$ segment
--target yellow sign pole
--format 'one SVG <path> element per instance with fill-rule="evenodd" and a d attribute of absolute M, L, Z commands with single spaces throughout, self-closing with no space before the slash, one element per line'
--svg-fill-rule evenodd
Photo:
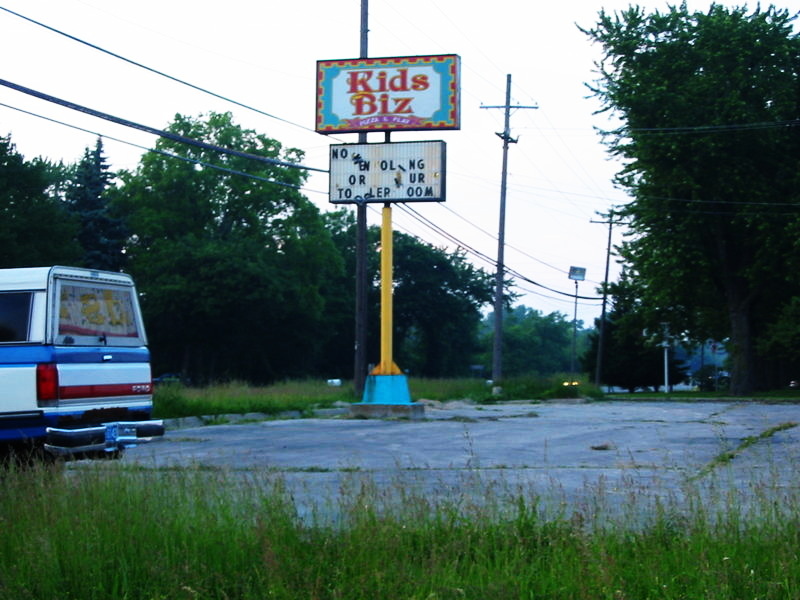
<path fill-rule="evenodd" d="M 394 362 L 392 353 L 393 347 L 393 239 L 391 217 L 391 205 L 387 202 L 382 210 L 381 246 L 381 360 L 366 379 L 362 403 L 354 403 L 350 410 L 357 416 L 388 416 L 409 415 L 413 418 L 418 418 L 425 412 L 422 404 L 412 402 L 406 376 Z"/>
<path fill-rule="evenodd" d="M 371 373 L 375 375 L 397 375 L 403 373 L 393 361 L 393 248 L 392 211 L 390 203 L 386 203 L 382 210 L 381 247 L 381 359 L 379 364 Z"/>

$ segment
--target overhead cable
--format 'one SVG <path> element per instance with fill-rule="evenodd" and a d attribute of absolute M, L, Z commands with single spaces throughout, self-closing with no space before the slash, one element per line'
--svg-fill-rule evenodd
<path fill-rule="evenodd" d="M 0 106 L 7 108 L 57 124 L 113 141 L 135 147 L 145 151 L 180 160 L 208 168 L 231 174 L 237 175 L 275 185 L 319 193 L 328 193 L 307 189 L 302 186 L 279 181 L 224 167 L 162 150 L 146 147 L 141 145 L 64 122 L 3 103 L 0 103 Z"/>
<path fill-rule="evenodd" d="M 466 253 L 473 254 L 478 258 L 492 265 L 496 264 L 492 259 L 476 250 L 460 242 L 451 236 L 447 236 L 452 240 L 459 245 L 459 248 L 464 250 Z M 517 287 L 528 293 L 539 296 L 546 299 L 559 302 L 572 302 L 575 295 L 571 295 L 569 300 L 561 298 L 549 296 L 540 292 L 526 288 L 515 283 L 515 287 Z M 431 244 L 419 235 L 413 232 L 409 229 L 399 224 L 395 224 L 394 227 L 405 231 L 409 235 L 421 242 L 427 244 Z M 371 205 L 367 205 L 369 209 L 378 214 L 378 210 Z M 433 226 L 423 222 L 423 224 L 431 228 Z M 414 218 L 414 214 L 407 213 Z M 401 204 L 400 206 L 402 209 L 405 205 Z"/>
<path fill-rule="evenodd" d="M 630 132 L 653 134 L 685 134 L 723 132 L 729 132 L 796 127 L 800 124 L 800 119 L 790 119 L 786 120 L 735 124 L 692 126 L 667 127 L 653 128 L 632 128 L 622 127 L 617 130 L 625 133 Z M 608 133 L 615 133 L 615 131 L 605 132 Z"/>
<path fill-rule="evenodd" d="M 259 109 L 214 92 L 130 59 L 52 27 L 4 7 L 0 6 L 1 10 L 60 35 L 108 55 L 150 72 L 204 93 L 262 115 L 288 124 L 311 132 L 316 132 L 312 129 L 266 112 Z"/>
<path fill-rule="evenodd" d="M 693 204 L 708 205 L 710 204 L 734 207 L 739 206 L 743 207 L 754 206 L 795 207 L 800 207 L 800 203 L 794 202 L 775 202 L 753 201 L 719 200 L 693 199 L 688 199 L 647 195 L 643 195 L 642 198 L 653 200 L 672 202 L 678 202 L 688 204 Z"/>
<path fill-rule="evenodd" d="M 405 204 L 399 204 L 400 208 L 405 212 L 411 216 L 467 250 L 492 264 L 496 264 L 496 261 L 484 254 L 465 244 L 428 219 L 412 208 Z M 565 292 L 560 291 L 535 281 L 504 265 L 504 272 L 535 286 L 540 287 L 554 293 L 572 298 L 577 298 L 585 300 L 600 300 L 600 297 L 586 296 L 578 296 Z"/>
<path fill-rule="evenodd" d="M 442 202 L 441 206 L 462 220 L 480 231 L 497 242 L 497 237 L 493 234 L 485 230 L 458 213 L 443 203 Z M 506 246 L 531 259 L 543 265 L 565 274 L 569 273 L 567 271 L 541 260 L 510 244 L 506 243 Z"/>
<path fill-rule="evenodd" d="M 5 80 L 0 79 L 0 86 L 4 86 L 46 101 L 127 127 L 135 129 L 174 141 L 208 150 L 279 166 L 319 172 L 328 173 L 326 169 L 315 168 L 227 148 L 193 139 L 167 131 L 155 128 L 124 119 L 43 93 Z"/>

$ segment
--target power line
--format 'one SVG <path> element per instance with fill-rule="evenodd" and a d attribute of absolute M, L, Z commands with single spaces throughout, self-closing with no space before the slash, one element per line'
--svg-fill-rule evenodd
<path fill-rule="evenodd" d="M 157 149 L 149 148 L 111 136 L 107 135 L 2 103 L 1 106 L 54 123 L 165 156 L 223 172 L 290 188 L 302 189 L 301 186 L 277 181 L 233 169 L 228 168 Z M 400 204 L 400 208 L 417 220 L 472 254 L 491 265 L 496 263 L 491 258 L 465 243 L 406 205 Z M 158 135 L 163 134 L 170 139 L 179 138 L 176 141 L 233 154 L 270 162 L 274 160 L 227 149 L 157 130 L 130 122 L 134 128 Z M 504 271 L 518 279 L 557 294 L 574 298 L 574 295 L 559 291 L 539 283 L 504 265 Z M 127 121 L 75 105 L 82 112 L 110 120 L 116 123 L 126 125 Z M 72 108 L 71 103 L 30 90 L 37 97 L 48 100 L 52 98 L 58 104 Z M 24 91 L 29 89 L 0 79 L 0 85 L 5 85 L 19 91 Z M 579 299 L 592 300 L 599 300 L 599 298 L 578 296 Z M 302 167 L 287 162 L 285 166 Z"/>
<path fill-rule="evenodd" d="M 303 168 L 323 172 L 328 170 L 316 169 L 228 149 L 139 124 L 88 108 L 0 79 L 0 84 L 45 100 L 123 125 L 187 144 L 220 152 L 294 168 Z M 137 147 L 218 170 L 288 187 L 296 187 L 249 174 L 244 172 L 217 166 L 209 163 L 158 150 L 147 149 L 141 146 L 58 121 L 3 104 L 4 106 L 66 126 L 111 139 Z M 400 205 L 407 213 L 445 237 L 491 265 L 496 265 L 494 260 L 460 240 L 414 210 L 404 205 Z M 504 271 L 521 280 L 557 294 L 573 298 L 574 295 L 559 291 L 539 283 L 504 265 Z M 583 296 L 579 299 L 596 300 L 600 298 Z"/>
<path fill-rule="evenodd" d="M 325 169 L 320 169 L 231 149 L 204 142 L 127 120 L 68 101 L 1 79 L 0 86 L 4 86 L 46 101 L 127 127 L 135 129 L 184 144 L 230 155 L 288 168 L 292 168 L 325 173 L 330 172 Z"/>
<path fill-rule="evenodd" d="M 91 48 L 123 61 L 191 88 L 271 118 L 311 131 L 313 130 L 211 91 L 128 58 L 33 19 L 4 7 L 0 7 L 3 11 Z M 40 93 L 12 84 L 12 89 L 29 93 L 46 100 L 53 101 L 62 105 L 100 118 L 104 118 L 113 122 L 145 131 L 149 133 L 184 143 L 235 155 L 242 156 L 248 154 L 233 151 L 180 136 L 176 136 L 165 131 L 158 130 L 96 111 Z M 323 169 L 316 169 L 279 161 L 275 163 L 290 168 L 300 168 L 322 172 L 328 172 Z M 561 270 L 519 250 L 517 251 L 556 270 Z M 188 159 L 184 159 L 197 164 L 201 164 L 224 171 L 227 169 Z M 246 157 L 264 161 L 264 157 L 250 155 Z M 232 170 L 227 171 L 249 177 L 249 174 Z M 267 182 L 276 183 L 264 178 L 259 178 Z M 172 154 L 161 152 L 168 156 Z M 183 158 L 176 155 L 171 155 L 179 158 Z"/>
<path fill-rule="evenodd" d="M 560 291 L 537 282 L 522 275 L 516 271 L 506 267 L 505 271 L 530 284 L 547 290 L 554 293 L 574 299 L 576 298 L 584 300 L 600 301 L 603 298 L 595 296 L 582 296 Z"/>
<path fill-rule="evenodd" d="M 4 7 L 0 6 L 1 10 L 41 27 L 98 51 L 155 74 L 214 97 L 252 111 L 262 115 L 308 131 L 316 133 L 313 129 L 301 125 L 222 95 L 145 65 L 108 50 L 21 14 Z"/>
<path fill-rule="evenodd" d="M 404 204 L 397 204 L 398 207 L 419 222 L 457 245 L 461 249 L 492 266 L 496 264 L 492 258 L 466 244 L 445 231 L 435 224 Z M 504 271 L 520 280 L 528 282 L 558 294 L 564 294 L 568 299 L 550 296 L 521 285 L 515 281 L 514 286 L 523 291 L 550 300 L 560 302 L 574 302 L 575 294 L 570 294 L 551 289 L 538 283 L 534 282 L 523 276 L 518 272 L 506 266 Z M 394 224 L 397 228 L 402 229 L 410 235 L 424 243 L 430 243 L 419 235 L 414 233 L 410 229 L 399 224 Z M 585 299 L 599 301 L 601 297 L 587 297 L 579 296 L 579 299 Z M 368 204 L 368 208 L 378 215 L 379 210 Z M 591 303 L 581 303 L 581 305 L 596 305 Z"/>
<path fill-rule="evenodd" d="M 482 260 L 491 265 L 495 265 L 495 260 L 467 244 L 434 223 L 406 204 L 398 204 L 399 208 L 416 220 L 457 245 Z"/>
<path fill-rule="evenodd" d="M 138 148 L 145 151 L 180 160 L 201 166 L 255 180 L 286 187 L 317 193 L 329 193 L 316 190 L 307 189 L 300 185 L 277 181 L 256 175 L 233 169 L 216 165 L 199 160 L 153 148 L 148 148 L 139 144 L 104 134 L 84 128 L 3 103 L 0 103 L 0 106 L 7 108 L 60 125 L 97 136 L 106 139 Z"/>
<path fill-rule="evenodd" d="M 537 258 L 514 246 L 507 243 L 506 246 L 527 257 L 543 265 L 565 274 L 569 272 Z M 457 217 L 475 228 L 485 234 L 492 239 L 496 241 L 496 236 L 470 221 L 449 207 L 442 203 L 443 207 Z"/>
<path fill-rule="evenodd" d="M 604 135 L 611 135 L 626 136 L 631 133 L 638 133 L 652 135 L 679 135 L 688 134 L 723 133 L 745 131 L 753 131 L 769 129 L 790 128 L 800 126 L 800 119 L 783 120 L 735 124 L 709 125 L 642 128 L 630 128 L 624 125 L 612 130 L 600 131 Z"/>
<path fill-rule="evenodd" d="M 716 200 L 694 199 L 687 199 L 644 195 L 643 198 L 654 200 L 658 200 L 670 202 L 678 202 L 688 204 L 698 204 L 705 205 L 712 204 L 737 207 L 735 206 L 764 206 L 789 207 L 800 207 L 800 203 L 786 202 L 740 201 Z"/>
<path fill-rule="evenodd" d="M 563 298 L 551 296 L 532 289 L 523 285 L 519 284 L 519 282 L 515 282 L 515 287 L 523 291 L 528 294 L 532 294 L 551 301 L 572 304 L 575 302 L 575 297 L 573 293 L 569 298 Z M 586 302 L 579 302 L 579 306 L 590 306 L 594 307 L 598 305 L 599 298 L 594 301 Z"/>
<path fill-rule="evenodd" d="M 585 168 L 583 162 L 575 154 L 571 145 L 566 143 L 559 133 L 557 129 L 553 128 L 556 138 L 567 152 L 572 156 L 571 160 L 565 160 L 556 147 L 552 144 L 549 136 L 543 135 L 541 130 L 533 120 L 532 115 L 528 114 L 527 116 L 531 122 L 536 127 L 541 139 L 545 140 L 568 167 L 587 187 L 592 188 L 598 193 L 598 197 L 608 202 L 611 200 L 601 191 L 600 186 L 595 182 L 590 174 Z M 539 113 L 550 124 L 548 112 L 544 110 Z M 563 191 L 559 193 L 566 195 Z"/>
<path fill-rule="evenodd" d="M 414 218 L 458 245 L 460 247 L 477 256 L 491 265 L 497 264 L 492 258 L 466 244 L 431 221 L 406 204 L 400 204 L 399 208 Z M 504 272 L 530 284 L 547 290 L 551 292 L 571 298 L 575 299 L 575 294 L 560 291 L 549 287 L 525 276 L 515 270 L 504 265 Z M 579 299 L 590 300 L 601 300 L 601 297 L 578 296 Z"/>

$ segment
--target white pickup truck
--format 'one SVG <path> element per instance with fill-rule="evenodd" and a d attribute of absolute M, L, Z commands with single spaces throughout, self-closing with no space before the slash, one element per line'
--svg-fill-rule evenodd
<path fill-rule="evenodd" d="M 125 274 L 55 266 L 31 268 L 0 269 L 0 445 L 7 447 L 21 444 L 39 446 L 56 455 L 100 455 L 104 452 L 116 453 L 125 448 L 164 434 L 163 421 L 151 420 L 153 387 L 149 353 L 135 286 L 131 277 Z"/>

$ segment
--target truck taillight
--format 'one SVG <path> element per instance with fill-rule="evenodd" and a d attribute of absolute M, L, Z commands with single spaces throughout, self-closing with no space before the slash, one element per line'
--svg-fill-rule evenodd
<path fill-rule="evenodd" d="M 57 367 L 55 363 L 43 363 L 37 365 L 36 376 L 37 401 L 41 404 L 48 404 L 56 402 L 58 398 L 59 381 Z"/>

